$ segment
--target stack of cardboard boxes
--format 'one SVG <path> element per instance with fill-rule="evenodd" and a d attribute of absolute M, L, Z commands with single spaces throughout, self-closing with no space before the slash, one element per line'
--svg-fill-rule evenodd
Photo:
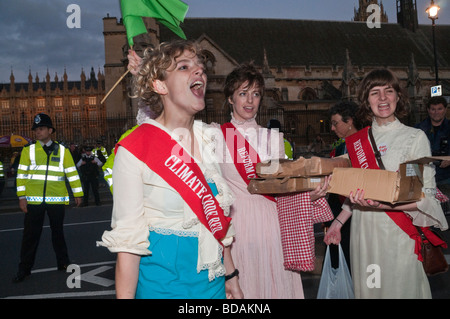
<path fill-rule="evenodd" d="M 420 200 L 423 195 L 422 191 L 423 183 L 423 165 L 438 160 L 450 160 L 450 156 L 436 157 L 426 157 L 401 164 L 397 172 L 388 171 L 379 169 L 370 169 L 352 168 L 349 159 L 344 156 L 331 159 L 327 158 L 314 157 L 307 159 L 302 157 L 293 161 L 274 161 L 257 164 L 256 168 L 259 178 L 252 179 L 247 187 L 251 194 L 270 194 L 274 195 L 292 193 L 312 190 L 323 183 L 325 176 L 332 175 L 328 192 L 348 196 L 351 192 L 355 193 L 358 188 L 365 191 L 365 198 L 380 201 L 392 203 L 409 202 Z"/>

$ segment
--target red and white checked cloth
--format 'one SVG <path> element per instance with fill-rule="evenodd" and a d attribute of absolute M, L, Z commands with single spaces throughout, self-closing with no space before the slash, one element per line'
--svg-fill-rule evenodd
<path fill-rule="evenodd" d="M 449 198 L 444 194 L 436 187 L 436 196 L 435 194 L 436 199 L 438 199 L 441 203 L 448 202 L 449 200 Z"/>
<path fill-rule="evenodd" d="M 313 202 L 310 199 L 310 192 L 301 192 L 303 193 L 290 194 L 276 197 L 277 207 L 279 219 L 285 269 L 300 271 L 310 271 L 314 270 L 315 260 L 315 249 L 314 224 L 332 220 L 334 217 L 326 199 L 323 197 Z"/>

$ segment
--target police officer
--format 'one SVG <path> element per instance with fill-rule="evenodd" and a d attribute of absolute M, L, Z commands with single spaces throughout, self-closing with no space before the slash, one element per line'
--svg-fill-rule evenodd
<path fill-rule="evenodd" d="M 94 156 L 98 157 L 104 164 L 106 162 L 108 158 L 108 154 L 106 148 L 102 145 L 102 141 L 97 139 L 96 146 L 92 151 L 94 155 Z"/>
<path fill-rule="evenodd" d="M 99 173 L 99 169 L 103 164 L 98 158 L 93 155 L 91 147 L 85 147 L 85 153 L 81 157 L 76 165 L 80 172 L 83 189 L 84 193 L 83 206 L 88 206 L 89 192 L 90 188 L 92 188 L 95 200 L 96 205 L 99 206 L 101 205 L 99 193 L 99 183 L 98 179 Z"/>
<path fill-rule="evenodd" d="M 30 275 L 33 266 L 46 211 L 48 216 L 52 233 L 52 242 L 56 257 L 58 270 L 65 271 L 70 263 L 63 231 L 63 223 L 65 212 L 65 205 L 69 205 L 69 197 L 65 182 L 66 176 L 70 184 L 77 206 L 81 204 L 83 193 L 78 173 L 69 150 L 62 145 L 52 141 L 51 136 L 55 129 L 49 116 L 41 113 L 35 116 L 32 128 L 37 142 L 23 147 L 17 172 L 17 193 L 21 210 L 25 213 L 23 234 L 18 273 L 13 281 L 20 282 Z"/>

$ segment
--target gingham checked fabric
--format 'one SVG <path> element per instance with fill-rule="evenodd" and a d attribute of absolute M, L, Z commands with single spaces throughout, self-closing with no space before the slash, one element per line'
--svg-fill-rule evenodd
<path fill-rule="evenodd" d="M 300 271 L 310 271 L 314 270 L 315 260 L 315 249 L 314 224 L 332 220 L 334 217 L 326 199 L 323 197 L 311 203 L 309 191 L 300 193 L 292 194 L 282 196 L 277 196 L 276 198 L 280 227 L 285 269 Z"/>
<path fill-rule="evenodd" d="M 437 188 L 436 189 L 436 196 L 435 194 L 436 199 L 437 199 L 442 203 L 450 201 L 448 200 L 450 199 Z"/>

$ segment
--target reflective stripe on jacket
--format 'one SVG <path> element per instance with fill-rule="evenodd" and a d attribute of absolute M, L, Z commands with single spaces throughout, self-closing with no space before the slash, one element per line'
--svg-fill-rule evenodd
<path fill-rule="evenodd" d="M 24 147 L 17 171 L 17 197 L 25 196 L 29 204 L 39 204 L 45 201 L 47 204 L 69 204 L 69 197 L 66 185 L 66 177 L 69 182 L 70 186 L 75 197 L 83 196 L 83 192 L 80 179 L 72 157 L 69 150 L 62 145 L 52 144 L 55 148 L 48 157 L 40 142 Z"/>

